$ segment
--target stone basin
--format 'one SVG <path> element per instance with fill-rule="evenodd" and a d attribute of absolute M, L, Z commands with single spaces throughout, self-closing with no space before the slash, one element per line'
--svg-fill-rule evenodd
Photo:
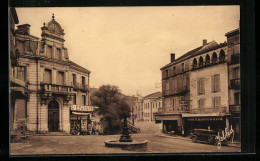
<path fill-rule="evenodd" d="M 119 142 L 119 140 L 108 140 L 104 142 L 106 147 L 120 147 L 121 149 L 133 151 L 143 151 L 147 150 L 147 148 L 148 140 L 134 140 L 131 142 Z"/>

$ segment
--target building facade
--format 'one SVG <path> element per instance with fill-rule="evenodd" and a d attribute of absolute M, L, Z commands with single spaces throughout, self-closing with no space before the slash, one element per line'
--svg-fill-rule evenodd
<path fill-rule="evenodd" d="M 91 118 L 91 112 L 93 108 L 89 107 L 89 85 L 90 71 L 69 60 L 68 50 L 64 45 L 64 31 L 53 15 L 52 18 L 46 26 L 45 22 L 41 29 L 42 31 L 41 38 L 39 38 L 30 34 L 30 25 L 28 24 L 18 25 L 15 34 L 15 46 L 19 55 L 19 66 L 10 68 L 10 78 L 15 77 L 17 74 L 25 83 L 26 99 L 15 101 L 18 103 L 11 106 L 11 114 L 14 114 L 13 120 L 17 120 L 18 116 L 23 116 L 26 123 L 26 127 L 28 131 L 39 132 L 43 133 L 59 131 L 69 133 L 76 124 L 83 126 L 82 129 L 87 129 L 88 122 Z M 22 109 L 17 113 L 17 108 Z M 10 97 L 13 97 L 12 92 Z"/>
<path fill-rule="evenodd" d="M 157 111 L 161 108 L 162 104 L 162 93 L 160 92 L 157 92 L 150 94 L 142 98 L 138 98 L 135 102 L 134 108 L 134 113 L 136 116 L 136 121 L 150 121 L 148 122 L 154 121 L 154 115 L 159 112 Z"/>
<path fill-rule="evenodd" d="M 212 129 L 218 131 L 225 130 L 226 127 L 228 131 L 232 127 L 238 134 L 240 125 L 237 120 L 240 120 L 239 106 L 240 104 L 238 100 L 240 98 L 239 91 L 239 62 L 234 63 L 231 59 L 238 55 L 239 51 L 239 34 L 238 29 L 226 34 L 227 38 L 227 42 L 221 43 L 219 44 L 214 41 L 208 43 L 207 40 L 203 40 L 202 44 L 203 45 L 183 55 L 175 60 L 175 54 L 171 54 L 171 63 L 168 64 L 161 68 L 162 74 L 162 104 L 163 102 L 162 111 L 154 116 L 157 123 L 161 123 L 164 131 L 168 132 L 173 131 L 178 134 L 187 135 L 191 133 L 194 128 Z M 235 89 L 230 86 L 237 85 Z M 231 40 L 237 40 L 231 43 Z"/>

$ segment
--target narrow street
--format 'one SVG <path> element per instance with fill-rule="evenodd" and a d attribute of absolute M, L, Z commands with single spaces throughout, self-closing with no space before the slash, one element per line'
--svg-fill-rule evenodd
<path fill-rule="evenodd" d="M 129 153 L 187 153 L 220 152 L 239 152 L 241 148 L 233 146 L 222 146 L 220 150 L 216 146 L 203 143 L 192 143 L 190 139 L 188 138 L 177 136 L 179 137 L 170 137 L 162 136 L 158 130 L 158 126 L 151 123 L 143 123 L 135 125 L 141 127 L 143 126 L 141 134 L 132 134 L 132 139 L 143 139 L 148 140 L 148 149 L 145 151 L 131 151 L 123 150 L 119 148 L 111 148 L 105 147 L 104 141 L 112 139 L 119 139 L 121 135 L 96 135 L 74 136 L 30 136 L 25 142 L 21 143 L 11 143 L 11 155 L 24 155 L 47 154 L 106 154 Z"/>

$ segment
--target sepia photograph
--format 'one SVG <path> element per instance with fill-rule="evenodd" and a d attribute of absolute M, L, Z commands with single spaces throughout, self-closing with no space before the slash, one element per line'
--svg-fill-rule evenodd
<path fill-rule="evenodd" d="M 10 141 L 9 150 L 10 156 L 45 155 L 92 155 L 115 154 L 179 154 L 220 153 L 241 152 L 241 120 L 241 100 L 240 67 L 240 5 L 218 5 L 216 6 L 140 6 L 118 7 L 9 7 L 9 106 L 9 134 Z"/>

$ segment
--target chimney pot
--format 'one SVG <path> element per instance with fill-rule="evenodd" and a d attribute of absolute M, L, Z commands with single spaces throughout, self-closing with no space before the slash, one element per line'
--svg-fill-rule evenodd
<path fill-rule="evenodd" d="M 207 44 L 207 39 L 203 39 L 203 46 Z"/>
<path fill-rule="evenodd" d="M 171 63 L 175 61 L 175 53 L 171 53 Z"/>

